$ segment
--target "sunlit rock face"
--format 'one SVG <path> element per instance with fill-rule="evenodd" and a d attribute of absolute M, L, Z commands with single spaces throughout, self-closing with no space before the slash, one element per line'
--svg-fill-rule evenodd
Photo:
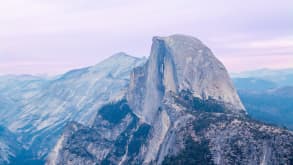
<path fill-rule="evenodd" d="M 293 144 L 293 134 L 289 131 L 252 120 L 247 118 L 245 110 L 222 63 L 216 59 L 210 50 L 195 38 L 182 35 L 174 35 L 169 37 L 154 37 L 150 56 L 146 64 L 135 68 L 131 74 L 130 83 L 123 99 L 104 106 L 99 110 L 92 125 L 88 126 L 73 123 L 69 125 L 49 157 L 47 164 L 119 164 L 123 165 L 134 164 L 215 164 L 224 165 L 237 163 L 245 165 L 250 164 L 288 164 L 293 163 Z"/>
<path fill-rule="evenodd" d="M 242 104 L 224 66 L 213 54 L 210 49 L 197 39 L 193 37 L 181 35 L 173 35 L 168 37 L 154 37 L 150 56 L 148 61 L 143 67 L 137 68 L 133 71 L 127 97 L 130 104 L 136 114 L 148 122 L 151 122 L 166 93 L 170 92 L 177 93 L 183 90 L 188 90 L 192 92 L 193 96 L 198 97 L 204 100 L 213 99 L 223 103 L 227 108 L 228 112 L 241 114 L 245 113 L 245 109 Z"/>

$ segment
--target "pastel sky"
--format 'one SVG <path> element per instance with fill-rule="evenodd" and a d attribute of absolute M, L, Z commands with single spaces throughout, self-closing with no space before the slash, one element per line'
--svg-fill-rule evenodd
<path fill-rule="evenodd" d="M 117 52 L 123 51 L 131 55 L 140 57 L 149 55 L 152 36 L 164 36 L 178 33 L 192 35 L 203 41 L 226 66 L 230 72 L 236 72 L 261 68 L 286 68 L 293 67 L 293 0 L 287 0 L 166 0 L 147 0 L 143 1 L 131 0 L 24 0 L 0 0 L 0 74 L 21 74 L 25 73 L 34 74 L 58 74 L 74 68 L 78 68 L 95 64 Z"/>

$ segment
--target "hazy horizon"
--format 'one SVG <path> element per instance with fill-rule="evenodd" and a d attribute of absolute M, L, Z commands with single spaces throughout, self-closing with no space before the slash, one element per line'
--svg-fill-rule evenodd
<path fill-rule="evenodd" d="M 50 0 L 40 2 L 33 0 L 11 0 L 0 3 L 0 75 L 9 74 L 46 74 L 53 75 L 60 74 L 73 69 L 94 65 L 114 54 L 122 51 L 136 57 L 149 56 L 152 36 L 166 36 L 174 34 L 182 34 L 191 35 L 198 38 L 209 47 L 224 64 L 230 73 L 265 68 L 276 69 L 293 68 L 293 23 L 290 18 L 293 14 L 293 2 L 289 0 L 271 1 L 260 0 L 256 2 L 252 0 L 244 1 L 233 0 L 209 1 L 190 0 L 180 1 L 170 0 L 137 2 L 132 0 L 99 2 L 91 0 L 86 1 L 78 0 Z"/>

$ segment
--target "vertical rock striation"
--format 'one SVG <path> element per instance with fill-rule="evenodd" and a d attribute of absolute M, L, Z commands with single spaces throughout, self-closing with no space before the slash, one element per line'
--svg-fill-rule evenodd
<path fill-rule="evenodd" d="M 293 163 L 293 136 L 292 132 L 254 121 L 246 117 L 246 111 L 240 100 L 224 66 L 201 41 L 193 37 L 182 35 L 173 35 L 168 37 L 154 37 L 150 56 L 147 62 L 133 70 L 125 99 L 106 105 L 99 110 L 94 123 L 91 127 L 78 126 L 78 129 L 70 129 L 66 131 L 62 137 L 66 137 L 53 153 L 53 160 L 48 159 L 48 164 L 160 164 L 199 164 L 203 163 L 224 165 L 233 163 L 242 164 L 279 164 L 288 164 Z M 69 131 L 71 136 L 63 136 Z"/>
<path fill-rule="evenodd" d="M 229 112 L 236 114 L 245 114 L 245 109 L 241 102 L 226 70 L 224 66 L 213 54 L 210 49 L 197 39 L 193 37 L 181 35 L 173 35 L 168 37 L 154 37 L 149 59 L 145 66 L 135 69 L 132 74 L 127 98 L 130 105 L 136 114 L 149 123 L 151 123 L 157 110 L 161 105 L 162 101 L 168 92 L 172 92 L 176 94 L 183 90 L 187 90 L 192 92 L 193 96 L 204 100 L 213 99 L 225 105 L 228 113 Z"/>

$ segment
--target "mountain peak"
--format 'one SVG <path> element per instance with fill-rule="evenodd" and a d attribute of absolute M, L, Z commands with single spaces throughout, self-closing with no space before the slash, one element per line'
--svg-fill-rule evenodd
<path fill-rule="evenodd" d="M 106 71 L 110 72 L 114 70 L 118 70 L 122 68 L 128 67 L 130 64 L 134 64 L 134 67 L 138 66 L 145 62 L 145 59 L 140 58 L 129 55 L 123 52 L 119 52 L 114 54 L 113 55 L 90 68 L 90 71 L 104 70 L 106 73 Z"/>
<path fill-rule="evenodd" d="M 189 43 L 195 45 L 195 44 L 198 45 L 203 45 L 203 44 L 200 40 L 195 37 L 187 35 L 179 34 L 173 34 L 175 35 L 171 35 L 166 37 L 158 36 L 154 36 L 153 38 L 153 42 L 155 42 L 157 40 L 162 40 L 168 43 L 177 42 L 184 42 Z"/>
<path fill-rule="evenodd" d="M 242 164 L 290 164 L 293 145 L 291 144 L 293 137 L 291 132 L 256 122 L 244 116 L 245 110 L 233 86 L 225 68 L 222 64 L 205 45 L 191 37 L 179 35 L 168 37 L 154 37 L 150 56 L 147 62 L 142 66 L 136 67 L 131 74 L 131 78 L 126 97 L 106 105 L 99 109 L 92 125 L 86 126 L 72 123 L 64 132 L 53 151 L 53 156 L 49 157 L 48 164 L 153 164 L 187 164 L 191 162 L 202 162 L 208 164 L 233 164 L 233 162 L 245 162 Z"/>
<path fill-rule="evenodd" d="M 125 60 L 138 60 L 139 58 L 132 56 L 124 52 L 120 52 L 116 53 L 107 58 L 98 64 L 99 65 L 105 63 L 115 63 Z"/>
<path fill-rule="evenodd" d="M 124 52 L 118 52 L 114 54 L 109 58 L 137 58 L 135 57 L 130 55 Z"/>
<path fill-rule="evenodd" d="M 203 100 L 213 99 L 224 104 L 229 111 L 235 113 L 241 113 L 245 112 L 245 108 L 243 106 L 228 74 L 224 66 L 213 54 L 210 49 L 199 40 L 193 37 L 184 35 L 173 35 L 166 37 L 153 37 L 153 42 L 149 59 L 143 68 L 136 69 L 132 75 L 129 91 L 128 99 L 134 110 L 137 110 L 137 114 L 144 117 L 146 121 L 151 121 L 157 110 L 162 104 L 160 100 L 164 100 L 167 93 L 171 92 L 178 94 L 182 91 L 190 91 L 194 97 L 197 97 Z"/>

